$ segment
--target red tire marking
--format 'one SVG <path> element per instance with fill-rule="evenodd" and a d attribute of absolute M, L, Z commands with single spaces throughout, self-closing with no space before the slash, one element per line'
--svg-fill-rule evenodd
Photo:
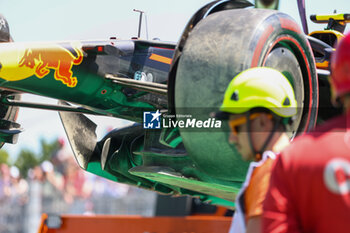
<path fill-rule="evenodd" d="M 315 74 L 317 78 L 316 80 L 317 88 L 319 85 L 318 80 L 318 76 L 317 71 Z M 317 68 L 316 65 L 315 57 L 313 56 L 312 55 L 312 59 L 315 67 Z M 319 95 L 317 95 L 317 100 L 316 98 L 317 103 L 316 104 L 318 108 L 319 106 Z M 317 126 L 316 125 L 318 114 L 316 114 L 316 119 L 313 127 Z M 309 47 L 310 49 L 311 47 L 311 46 L 308 40 L 306 40 L 306 42 Z"/>
<path fill-rule="evenodd" d="M 296 33 L 301 34 L 301 31 L 298 25 L 293 21 L 286 18 L 279 18 L 280 22 L 282 28 L 285 29 L 296 32 Z"/>
<path fill-rule="evenodd" d="M 261 54 L 261 52 L 266 41 L 270 35 L 273 31 L 274 30 L 272 26 L 270 25 L 269 25 L 262 36 L 260 37 L 257 45 L 255 49 L 251 64 L 251 67 L 256 67 L 258 64 L 259 58 Z"/>
<path fill-rule="evenodd" d="M 280 18 L 280 23 L 282 28 L 292 31 L 297 32 L 295 33 L 301 34 L 302 32 L 299 26 L 293 21 L 286 18 Z M 309 74 L 309 83 L 311 83 L 311 78 L 309 68 L 309 66 L 307 66 L 307 67 Z M 319 96 L 317 95 L 316 103 L 318 107 L 319 100 Z M 306 42 L 310 48 L 312 48 L 311 47 L 308 40 L 306 40 Z M 316 63 L 314 57 L 312 57 L 314 63 Z M 304 58 L 304 60 L 306 55 L 302 52 Z M 316 79 L 317 84 L 318 86 L 318 79 Z M 309 118 L 307 123 L 308 125 L 309 123 Z M 312 93 L 311 85 L 310 88 L 310 89 Z M 317 114 L 316 116 L 316 120 L 317 120 Z M 311 93 L 310 93 L 311 95 L 313 94 Z M 298 44 L 297 46 L 299 47 Z M 311 103 L 311 101 L 309 102 Z M 311 104 L 309 105 L 311 106 Z M 316 123 L 316 121 L 314 122 Z M 316 74 L 317 76 L 317 73 Z M 309 115 L 310 117 L 310 114 Z"/>

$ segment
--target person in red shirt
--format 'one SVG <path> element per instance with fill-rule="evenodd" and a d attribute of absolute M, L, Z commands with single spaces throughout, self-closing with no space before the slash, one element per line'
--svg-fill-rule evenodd
<path fill-rule="evenodd" d="M 329 233 L 340 232 L 350 232 L 350 107 L 350 33 L 339 44 L 335 53 L 332 57 L 331 69 L 332 73 L 331 84 L 334 91 L 334 97 L 344 105 L 344 114 L 332 119 L 316 129 L 311 133 L 303 135 L 295 139 L 277 158 L 271 173 L 270 184 L 263 206 L 262 232 L 321 232 Z"/>

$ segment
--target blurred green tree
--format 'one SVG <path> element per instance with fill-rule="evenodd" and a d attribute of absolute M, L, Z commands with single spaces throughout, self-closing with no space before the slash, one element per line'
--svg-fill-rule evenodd
<path fill-rule="evenodd" d="M 18 167 L 23 177 L 27 177 L 27 174 L 29 169 L 41 164 L 42 162 L 46 160 L 50 160 L 53 155 L 59 150 L 60 146 L 58 139 L 56 139 L 50 142 L 46 141 L 46 139 L 41 139 L 40 142 L 40 152 L 37 154 L 32 151 L 32 150 L 25 148 L 22 149 L 19 154 L 16 161 L 15 161 L 14 165 Z"/>
<path fill-rule="evenodd" d="M 7 164 L 9 163 L 8 158 L 9 160 L 9 155 L 7 151 L 2 149 L 1 151 L 0 149 L 0 165 L 1 163 L 5 163 Z"/>
<path fill-rule="evenodd" d="M 59 139 L 56 139 L 50 142 L 46 141 L 46 139 L 42 138 L 40 141 L 41 146 L 41 150 L 39 158 L 39 161 L 40 163 L 46 160 L 50 160 L 55 153 L 57 153 L 60 148 L 60 144 L 58 140 Z"/>
<path fill-rule="evenodd" d="M 19 154 L 17 159 L 14 165 L 18 167 L 22 176 L 23 177 L 27 177 L 28 170 L 38 165 L 39 165 L 39 161 L 35 153 L 28 149 L 22 149 Z"/>

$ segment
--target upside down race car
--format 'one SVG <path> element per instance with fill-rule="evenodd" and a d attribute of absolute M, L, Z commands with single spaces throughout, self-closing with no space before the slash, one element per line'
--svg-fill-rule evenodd
<path fill-rule="evenodd" d="M 318 121 L 326 120 L 339 112 L 332 108 L 329 99 L 330 93 L 328 79 L 329 58 L 337 41 L 342 38 L 346 23 L 350 21 L 349 14 L 314 15 L 310 18 L 317 23 L 327 23 L 327 30 L 308 33 L 302 1 L 298 1 L 303 29 L 288 15 L 275 10 L 278 6 L 278 1 L 256 1 L 256 6 L 245 0 L 217 0 L 207 4 L 197 11 L 188 23 L 178 43 L 173 43 L 135 38 L 131 40 L 79 41 L 28 43 L 12 42 L 6 21 L 2 18 L 0 38 L 5 42 L 0 44 L 0 143 L 15 143 L 21 131 L 20 125 L 16 121 L 18 107 L 58 110 L 77 162 L 81 168 L 111 180 L 132 185 L 166 194 L 195 196 L 212 203 L 232 207 L 237 193 L 244 179 L 248 164 L 242 161 L 235 148 L 227 143 L 228 125 L 211 117 L 211 113 L 217 111 L 227 85 L 236 74 L 251 67 L 262 66 L 272 67 L 282 72 L 290 81 L 295 91 L 299 108 L 297 115 L 290 126 L 289 133 L 291 138 L 298 134 L 312 129 Z M 115 129 L 99 140 L 95 134 L 96 125 L 85 114 L 108 116 L 130 120 L 136 122 L 131 126 Z M 59 100 L 57 105 L 52 105 L 20 101 L 20 93 L 30 93 Z"/>

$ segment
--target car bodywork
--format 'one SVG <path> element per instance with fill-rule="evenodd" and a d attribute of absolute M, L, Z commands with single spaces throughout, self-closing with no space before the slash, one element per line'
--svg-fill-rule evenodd
<path fill-rule="evenodd" d="M 144 112 L 159 112 L 168 117 L 179 120 L 180 115 L 189 115 L 193 118 L 215 122 L 210 113 L 217 110 L 227 84 L 243 67 L 227 71 L 230 75 L 221 80 L 210 77 L 208 82 L 200 82 L 196 79 L 201 75 L 195 73 L 203 67 L 200 62 L 191 64 L 191 61 L 202 60 L 206 48 L 202 46 L 191 55 L 190 45 L 206 30 L 215 31 L 209 26 L 212 21 L 219 21 L 226 15 L 256 14 L 256 10 L 250 10 L 253 4 L 244 0 L 223 0 L 211 2 L 197 11 L 187 25 L 178 43 L 134 39 L 130 40 L 82 41 L 40 43 L 0 43 L 0 78 L 2 118 L 0 122 L 0 137 L 2 142 L 14 143 L 21 130 L 19 124 L 15 122 L 17 107 L 27 107 L 60 111 L 60 116 L 78 164 L 85 170 L 114 181 L 133 185 L 166 194 L 177 195 L 190 195 L 212 203 L 232 207 L 236 196 L 245 176 L 248 163 L 241 160 L 235 148 L 227 143 L 228 128 L 223 121 L 219 129 L 184 129 L 180 127 L 165 127 L 161 129 L 144 129 Z M 251 38 L 252 60 L 246 67 L 263 65 L 280 68 L 292 77 L 300 77 L 292 80 L 297 89 L 301 85 L 300 101 L 306 105 L 300 111 L 300 119 L 291 131 L 291 137 L 298 133 L 310 130 L 316 124 L 317 108 L 322 105 L 326 110 L 318 115 L 325 119 L 337 113 L 329 113 L 330 104 L 326 98 L 319 100 L 319 91 L 329 94 L 328 71 L 324 63 L 330 60 L 326 49 L 334 45 L 327 45 L 318 38 L 308 39 L 295 23 L 285 15 L 279 14 L 273 11 L 260 12 L 256 22 L 265 20 L 267 29 L 274 27 L 263 43 L 258 43 L 262 38 L 249 33 L 246 38 Z M 83 114 L 103 115 L 134 121 L 133 125 L 113 130 L 101 139 L 97 139 L 95 131 L 97 125 Z M 19 101 L 19 93 L 29 93 L 53 98 L 59 100 L 58 105 L 51 105 Z M 209 64 L 215 64 L 216 68 L 223 70 L 221 65 L 229 61 L 228 57 L 221 63 L 216 60 L 223 55 L 214 53 L 207 56 Z M 298 74 L 278 63 L 283 57 L 282 62 L 301 67 Z M 312 52 L 319 51 L 320 65 L 316 66 Z M 256 32 L 256 23 L 240 25 Z M 235 53 L 236 59 L 241 59 L 244 53 L 248 53 L 248 49 Z M 324 72 L 318 72 L 316 68 L 324 68 Z M 278 37 L 273 37 L 273 32 L 280 33 Z M 254 57 L 260 47 L 259 56 Z M 211 41 L 218 37 L 212 36 Z"/>

